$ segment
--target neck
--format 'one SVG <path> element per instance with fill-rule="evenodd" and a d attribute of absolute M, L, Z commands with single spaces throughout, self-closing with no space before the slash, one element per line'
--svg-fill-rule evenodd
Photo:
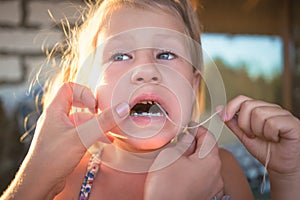
<path fill-rule="evenodd" d="M 101 157 L 102 163 L 110 167 L 119 171 L 127 172 L 132 173 L 142 173 L 149 172 L 149 170 L 154 160 L 157 156 L 161 150 L 157 150 L 145 152 L 134 152 L 126 150 L 125 150 L 114 144 L 111 144 L 104 147 Z"/>

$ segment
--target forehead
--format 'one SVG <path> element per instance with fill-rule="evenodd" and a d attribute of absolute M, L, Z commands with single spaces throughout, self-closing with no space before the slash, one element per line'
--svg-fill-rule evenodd
<path fill-rule="evenodd" d="M 145 27 L 152 27 L 168 29 L 179 32 L 184 33 L 185 29 L 183 22 L 177 17 L 169 12 L 164 12 L 161 10 L 139 9 L 137 8 L 124 7 L 117 9 L 111 13 L 110 17 L 107 18 L 108 20 L 100 32 L 99 36 L 101 35 L 102 38 L 108 38 L 120 33 L 126 31 L 133 29 L 137 29 Z"/>
<path fill-rule="evenodd" d="M 191 60 L 191 52 L 196 52 L 191 49 L 193 46 L 193 39 L 186 34 L 186 28 L 181 19 L 174 14 L 171 14 L 169 10 L 164 12 L 160 9 L 156 10 L 123 7 L 111 12 L 111 15 L 107 16 L 107 22 L 103 26 L 98 35 L 97 42 L 98 51 L 106 57 L 117 52 L 130 52 L 139 49 L 149 49 L 147 48 L 168 50 L 187 60 Z"/>

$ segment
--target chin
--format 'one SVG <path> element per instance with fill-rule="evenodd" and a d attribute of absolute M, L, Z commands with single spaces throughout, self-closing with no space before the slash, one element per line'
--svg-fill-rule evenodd
<path fill-rule="evenodd" d="M 126 143 L 123 142 L 121 145 L 119 141 L 116 141 L 113 143 L 124 150 L 137 153 L 141 153 L 155 151 L 160 149 L 169 143 L 171 141 L 146 141 L 138 140 L 140 141 L 134 140 L 130 140 L 132 141 L 126 141 Z"/>
<path fill-rule="evenodd" d="M 170 143 L 172 140 L 177 134 L 177 132 L 172 131 L 168 130 L 170 131 L 160 130 L 162 131 L 158 134 L 152 137 L 146 138 L 140 138 L 129 136 L 125 139 L 119 138 L 115 138 L 114 141 L 114 145 L 116 145 L 121 148 L 128 151 L 137 152 L 146 152 L 158 150 L 162 148 L 166 145 Z M 120 134 L 122 133 L 117 133 Z"/>

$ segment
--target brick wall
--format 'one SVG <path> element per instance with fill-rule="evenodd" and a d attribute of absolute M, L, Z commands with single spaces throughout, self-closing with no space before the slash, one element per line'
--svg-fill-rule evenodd
<path fill-rule="evenodd" d="M 27 149 L 27 146 L 18 142 L 23 130 L 20 128 L 23 118 L 18 117 L 20 105 L 24 104 L 25 100 L 31 100 L 27 93 L 30 81 L 34 75 L 46 58 L 45 54 L 41 48 L 49 49 L 58 41 L 63 37 L 59 24 L 60 19 L 67 17 L 71 24 L 77 19 L 79 13 L 77 7 L 82 4 L 82 1 L 76 0 L 67 1 L 57 0 L 0 0 L 0 130 L 1 128 L 0 137 L 0 193 L 8 184 L 13 176 L 24 156 Z M 50 11 L 56 20 L 50 18 L 48 11 Z"/>
<path fill-rule="evenodd" d="M 53 1 L 39 0 L 0 0 L 0 96 L 5 106 L 6 111 L 10 113 L 21 94 L 18 94 L 27 87 L 30 76 L 43 62 L 45 58 L 42 47 L 50 49 L 63 35 L 57 24 L 59 24 L 59 20 L 67 16 L 67 17 L 71 23 L 78 17 L 77 7 L 80 3 L 80 0 L 67 1 L 51 0 Z M 56 20 L 55 22 L 50 17 L 48 11 L 50 11 Z"/>

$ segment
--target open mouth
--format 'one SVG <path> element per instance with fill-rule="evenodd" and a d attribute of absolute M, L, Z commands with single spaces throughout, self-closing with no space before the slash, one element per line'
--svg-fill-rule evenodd
<path fill-rule="evenodd" d="M 134 105 L 131 109 L 130 112 L 130 116 L 139 117 L 163 117 L 168 115 L 168 114 L 165 110 L 158 102 L 151 100 L 142 100 Z"/>

